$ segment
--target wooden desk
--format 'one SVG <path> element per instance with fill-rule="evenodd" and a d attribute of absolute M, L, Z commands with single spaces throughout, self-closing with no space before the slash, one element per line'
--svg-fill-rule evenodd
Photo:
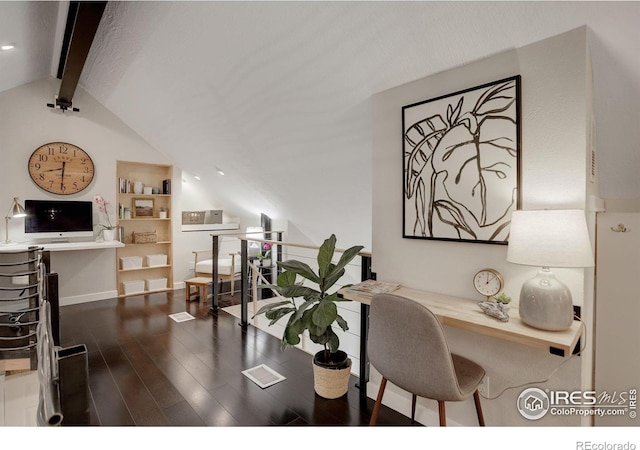
<path fill-rule="evenodd" d="M 582 331 L 581 322 L 575 320 L 569 329 L 564 331 L 548 331 L 532 328 L 521 321 L 517 308 L 512 307 L 509 312 L 510 320 L 506 322 L 502 322 L 483 313 L 476 301 L 401 287 L 392 293 L 393 294 L 411 299 L 426 306 L 438 317 L 442 324 L 469 331 L 528 346 L 546 349 L 550 349 L 553 353 L 562 356 L 570 355 L 579 340 Z M 372 297 L 346 288 L 338 291 L 344 298 L 369 305 Z"/>
<path fill-rule="evenodd" d="M 509 312 L 510 321 L 503 322 L 484 314 L 477 304 L 477 301 L 401 287 L 391 293 L 411 299 L 428 307 L 438 318 L 442 324 L 515 343 L 538 348 L 547 349 L 552 353 L 561 356 L 569 356 L 577 344 L 582 332 L 581 322 L 575 320 L 568 330 L 556 332 L 540 330 L 528 326 L 521 321 L 517 308 L 511 308 Z M 339 295 L 344 298 L 361 303 L 360 364 L 360 379 L 359 386 L 361 398 L 367 399 L 366 384 L 369 378 L 369 364 L 367 354 L 368 316 L 372 296 L 346 288 L 338 290 Z"/>

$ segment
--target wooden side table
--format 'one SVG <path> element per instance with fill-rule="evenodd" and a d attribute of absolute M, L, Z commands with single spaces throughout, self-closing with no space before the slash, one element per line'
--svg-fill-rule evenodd
<path fill-rule="evenodd" d="M 207 300 L 207 286 L 212 283 L 212 279 L 209 277 L 196 277 L 186 280 L 185 279 L 186 300 L 190 301 L 193 294 L 199 299 Z M 191 287 L 195 287 L 195 290 L 192 294 Z M 200 292 L 202 289 L 202 295 Z"/>

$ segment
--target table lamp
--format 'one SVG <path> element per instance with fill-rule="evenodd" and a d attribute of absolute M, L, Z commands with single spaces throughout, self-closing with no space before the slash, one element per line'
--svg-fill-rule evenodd
<path fill-rule="evenodd" d="M 584 211 L 580 210 L 533 210 L 531 211 L 513 211 L 511 221 L 507 257 L 508 261 L 517 264 L 543 267 L 536 276 L 523 284 L 520 295 L 519 311 L 521 319 L 524 323 L 535 328 L 553 331 L 561 331 L 569 328 L 573 320 L 573 305 L 570 289 L 555 277 L 549 267 L 566 268 L 593 267 L 594 261 Z"/>
<path fill-rule="evenodd" d="M 14 197 L 6 217 L 5 218 L 6 225 L 5 230 L 5 244 L 9 244 L 9 222 L 11 218 L 25 217 L 26 213 L 24 208 L 19 202 L 17 197 Z"/>

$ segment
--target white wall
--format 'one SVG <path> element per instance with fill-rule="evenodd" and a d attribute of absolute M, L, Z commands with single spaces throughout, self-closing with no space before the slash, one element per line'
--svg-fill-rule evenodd
<path fill-rule="evenodd" d="M 517 304 L 521 283 L 535 275 L 537 269 L 514 265 L 506 262 L 507 246 L 408 239 L 402 239 L 402 138 L 401 107 L 406 105 L 518 74 L 522 75 L 522 155 L 522 209 L 585 208 L 586 201 L 587 95 L 588 91 L 586 29 L 582 28 L 529 46 L 504 52 L 468 65 L 418 80 L 378 94 L 374 97 L 373 116 L 373 268 L 379 280 L 394 281 L 413 288 L 448 294 L 476 301 L 480 300 L 471 283 L 473 273 L 485 267 L 494 267 L 506 277 L 505 291 Z M 497 396 L 502 390 L 530 382 L 544 380 L 560 367 L 547 383 L 536 383 L 543 388 L 579 389 L 581 385 L 581 358 L 565 360 L 541 350 L 536 350 L 459 330 L 446 329 L 453 351 L 482 363 L 490 379 L 489 397 Z M 572 425 L 581 423 L 579 417 L 545 418 L 536 422 L 525 421 L 517 413 L 515 400 L 522 388 L 508 390 L 497 398 L 483 402 L 488 424 L 513 425 Z M 591 306 L 593 295 L 582 269 L 556 270 L 556 275 L 569 285 L 576 304 Z M 448 405 L 448 416 L 452 421 L 467 425 L 477 424 L 472 401 L 462 405 Z M 397 389 L 389 395 L 389 404 L 408 412 L 410 396 Z M 438 417 L 431 412 L 435 402 L 422 401 L 418 416 L 428 422 Z M 375 373 L 369 395 L 375 395 L 378 379 Z"/>
<path fill-rule="evenodd" d="M 75 106 L 81 109 L 78 113 L 62 113 L 47 107 L 46 103 L 53 102 L 60 81 L 53 79 L 44 79 L 0 93 L 0 152 L 3 161 L 0 171 L 4 195 L 0 199 L 0 209 L 6 211 L 13 196 L 17 196 L 22 200 L 63 198 L 67 200 L 93 200 L 93 195 L 100 194 L 113 205 L 116 199 L 116 159 L 164 163 L 170 162 L 161 155 L 81 89 L 77 90 L 73 100 Z M 32 152 L 41 145 L 53 141 L 70 142 L 84 149 L 93 159 L 95 166 L 95 176 L 90 186 L 80 193 L 66 196 L 56 196 L 42 190 L 33 183 L 28 174 L 27 162 Z M 59 252 L 52 256 L 52 270 L 59 272 L 59 280 L 61 301 L 72 303 L 89 299 L 109 298 L 116 295 L 116 273 L 115 250 Z M 23 219 L 13 219 L 10 228 L 11 240 L 22 241 L 26 239 L 23 232 L 24 223 Z M 94 207 L 94 224 L 98 221 L 97 209 Z M 111 218 L 115 219 L 115 209 L 111 210 Z"/>
<path fill-rule="evenodd" d="M 180 212 L 183 202 L 181 179 L 182 171 L 175 163 L 150 145 L 79 86 L 72 102 L 81 112 L 65 113 L 47 107 L 45 103 L 52 102 L 59 87 L 59 81 L 50 77 L 0 93 L 0 180 L 3 194 L 0 198 L 0 210 L 8 212 L 13 196 L 18 196 L 23 203 L 25 199 L 40 199 L 93 200 L 93 195 L 99 194 L 112 203 L 111 218 L 115 219 L 116 210 L 113 206 L 116 200 L 116 160 L 125 160 L 174 165 L 174 182 L 172 211 L 174 232 L 174 282 L 180 288 L 184 279 L 193 275 L 188 269 L 188 262 L 193 259 L 192 250 L 211 247 L 210 231 L 192 234 L 180 232 Z M 52 267 L 59 275 L 61 305 L 116 297 L 117 293 L 116 278 L 116 250 L 52 252 Z M 27 163 L 32 152 L 41 145 L 53 141 L 71 142 L 87 151 L 94 161 L 96 170 L 94 179 L 89 187 L 80 193 L 66 196 L 57 196 L 43 191 L 33 183 L 28 174 Z M 217 194 L 187 191 L 186 205 L 201 205 L 202 209 L 215 205 Z M 11 241 L 25 241 L 24 219 L 12 219 L 9 227 Z M 102 219 L 94 207 L 94 224 Z M 235 219 L 246 224 L 254 219 Z M 0 228 L 4 237 L 4 220 Z"/>

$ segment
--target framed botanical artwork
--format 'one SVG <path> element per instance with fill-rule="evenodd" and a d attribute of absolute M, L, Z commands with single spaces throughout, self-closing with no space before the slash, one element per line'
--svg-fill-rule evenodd
<path fill-rule="evenodd" d="M 154 218 L 154 199 L 144 198 L 132 198 L 133 204 L 133 218 Z"/>
<path fill-rule="evenodd" d="M 511 212 L 520 207 L 520 75 L 402 107 L 403 140 L 403 238 L 409 238 L 475 242 L 507 245 Z"/>

